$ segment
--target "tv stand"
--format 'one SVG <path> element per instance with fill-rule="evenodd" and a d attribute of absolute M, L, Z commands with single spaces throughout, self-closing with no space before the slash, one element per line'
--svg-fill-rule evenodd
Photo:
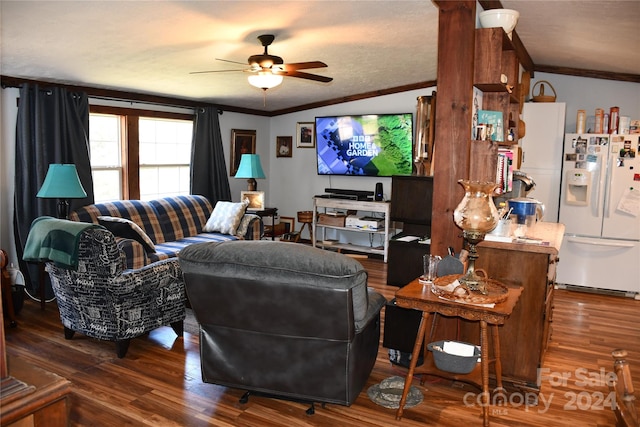
<path fill-rule="evenodd" d="M 383 256 L 384 262 L 387 262 L 390 234 L 390 202 L 376 201 L 353 200 L 338 198 L 331 198 L 316 196 L 314 198 L 314 211 L 312 227 L 314 239 L 312 243 L 313 247 L 320 247 L 324 249 L 341 249 L 357 252 L 378 254 Z M 380 213 L 384 213 L 384 228 L 377 230 L 322 224 L 317 223 L 318 212 L 325 213 L 328 208 L 335 209 Z M 338 243 L 326 244 L 326 229 L 331 229 L 359 233 L 364 233 L 382 236 L 383 240 L 383 244 L 382 248 L 345 243 Z M 322 230 L 318 234 L 318 228 Z"/>

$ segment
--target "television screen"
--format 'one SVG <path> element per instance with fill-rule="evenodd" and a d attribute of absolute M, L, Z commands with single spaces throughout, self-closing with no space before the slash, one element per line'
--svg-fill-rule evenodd
<path fill-rule="evenodd" d="M 317 170 L 319 175 L 342 175 L 381 176 L 404 175 L 412 173 L 413 117 L 411 113 L 397 114 L 361 115 L 315 117 L 315 129 L 317 153 Z"/>

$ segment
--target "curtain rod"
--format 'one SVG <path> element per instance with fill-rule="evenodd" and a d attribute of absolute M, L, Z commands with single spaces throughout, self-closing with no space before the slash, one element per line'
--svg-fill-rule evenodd
<path fill-rule="evenodd" d="M 65 84 L 34 80 L 20 78 L 0 75 L 1 84 L 3 88 L 10 87 L 20 88 L 22 84 L 27 83 L 42 86 L 47 86 L 62 87 L 72 91 L 85 91 L 89 97 L 99 99 L 112 100 L 126 102 L 135 102 L 173 107 L 190 108 L 195 109 L 199 108 L 212 107 L 218 108 L 218 113 L 222 114 L 223 110 L 219 105 L 207 103 L 202 103 L 184 99 L 167 97 L 158 95 L 150 95 L 138 93 L 115 90 Z"/>
<path fill-rule="evenodd" d="M 122 102 L 129 103 L 132 105 L 137 104 L 152 105 L 168 107 L 176 108 L 189 109 L 196 111 L 204 112 L 206 107 L 200 106 L 189 106 L 173 104 L 166 103 L 157 101 L 137 100 L 128 99 L 117 97 L 108 96 L 88 95 L 90 99 L 96 99 L 110 101 Z M 217 111 L 219 115 L 223 115 L 224 111 L 218 107 Z"/>

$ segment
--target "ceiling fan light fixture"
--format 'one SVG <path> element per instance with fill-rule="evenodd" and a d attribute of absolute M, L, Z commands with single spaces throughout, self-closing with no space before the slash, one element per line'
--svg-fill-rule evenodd
<path fill-rule="evenodd" d="M 248 80 L 251 85 L 258 88 L 265 90 L 270 89 L 277 86 L 281 84 L 283 80 L 283 76 L 279 75 L 273 74 L 269 71 L 263 71 L 256 74 L 248 76 Z"/>

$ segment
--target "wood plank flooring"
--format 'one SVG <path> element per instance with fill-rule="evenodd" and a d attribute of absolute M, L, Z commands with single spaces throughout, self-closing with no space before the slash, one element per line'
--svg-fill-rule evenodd
<path fill-rule="evenodd" d="M 179 340 L 169 327 L 163 327 L 133 341 L 124 360 L 116 358 L 114 344 L 90 339 L 78 334 L 70 341 L 65 340 L 55 303 L 48 303 L 45 311 L 40 310 L 39 304 L 28 300 L 20 313 L 18 329 L 5 328 L 9 361 L 19 358 L 65 377 L 73 383 L 70 416 L 72 426 L 397 426 L 481 426 L 481 408 L 475 399 L 478 390 L 471 386 L 428 377 L 423 387 L 414 381 L 424 395 L 424 401 L 416 407 L 406 409 L 402 421 L 395 421 L 395 410 L 376 405 L 367 397 L 367 388 L 393 375 L 405 375 L 403 370 L 390 364 L 386 349 L 381 346 L 376 364 L 367 384 L 351 408 L 337 405 L 316 406 L 315 416 L 305 415 L 308 405 L 252 396 L 245 405 L 238 402 L 244 391 L 201 383 L 198 336 L 187 333 Z M 548 369 L 537 406 L 526 406 L 521 396 L 512 394 L 510 404 L 491 406 L 491 425 L 496 427 L 533 426 L 613 426 L 615 418 L 611 410 L 604 376 L 612 370 L 611 351 L 616 348 L 627 348 L 636 391 L 640 389 L 640 300 L 559 290 L 556 292 L 552 339 L 543 367 Z M 379 260 L 361 259 L 369 274 L 369 284 L 391 300 L 397 288 L 386 285 L 386 265 Z"/>

